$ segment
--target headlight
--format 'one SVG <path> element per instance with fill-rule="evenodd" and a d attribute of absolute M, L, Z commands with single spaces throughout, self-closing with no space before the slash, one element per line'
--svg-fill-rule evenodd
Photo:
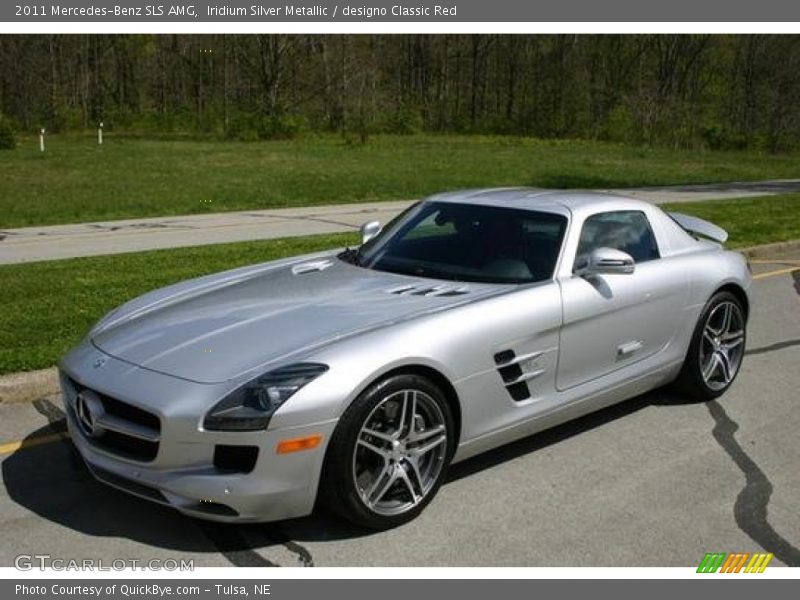
<path fill-rule="evenodd" d="M 327 365 L 312 363 L 299 363 L 271 371 L 256 378 L 235 390 L 214 406 L 206 416 L 203 425 L 206 430 L 249 431 L 265 429 L 275 411 L 289 398 L 301 388 L 328 370 Z"/>

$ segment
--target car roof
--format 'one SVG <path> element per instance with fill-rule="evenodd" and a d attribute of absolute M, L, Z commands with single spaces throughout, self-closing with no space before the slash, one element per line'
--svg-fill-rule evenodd
<path fill-rule="evenodd" d="M 526 187 L 506 187 L 504 188 L 470 189 L 438 194 L 428 197 L 425 201 L 445 202 L 491 206 L 518 208 L 562 214 L 592 213 L 613 210 L 633 210 L 650 211 L 653 205 L 647 202 L 610 193 L 576 190 L 563 191 Z"/>

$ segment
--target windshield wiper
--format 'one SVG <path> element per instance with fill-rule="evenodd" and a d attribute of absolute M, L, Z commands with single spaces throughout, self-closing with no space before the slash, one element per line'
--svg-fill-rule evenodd
<path fill-rule="evenodd" d="M 360 266 L 361 262 L 361 258 L 359 249 L 355 248 L 350 248 L 348 247 L 342 252 L 338 255 L 338 258 L 353 265 Z"/>

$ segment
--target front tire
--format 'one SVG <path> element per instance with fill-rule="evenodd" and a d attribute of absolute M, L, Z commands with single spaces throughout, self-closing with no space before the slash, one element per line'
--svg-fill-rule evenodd
<path fill-rule="evenodd" d="M 739 371 L 744 355 L 746 336 L 746 318 L 741 302 L 733 293 L 723 291 L 715 294 L 706 305 L 698 321 L 681 371 L 675 383 L 678 389 L 700 400 L 709 400 L 719 397 L 730 387 Z"/>
<path fill-rule="evenodd" d="M 358 525 L 374 529 L 389 529 L 414 519 L 434 497 L 442 483 L 454 448 L 455 432 L 451 411 L 442 391 L 428 379 L 417 375 L 401 374 L 386 378 L 372 385 L 354 401 L 341 418 L 329 446 L 323 477 L 323 499 L 336 512 Z"/>

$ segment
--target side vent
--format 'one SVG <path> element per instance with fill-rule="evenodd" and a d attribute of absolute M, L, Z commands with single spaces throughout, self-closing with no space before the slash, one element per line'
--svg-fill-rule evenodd
<path fill-rule="evenodd" d="M 527 371 L 523 370 L 529 362 L 534 360 L 544 353 L 540 351 L 518 356 L 510 348 L 499 352 L 494 355 L 494 360 L 502 380 L 512 399 L 518 402 L 529 399 L 531 396 L 527 381 L 538 377 L 544 373 L 546 369 L 535 369 Z"/>
<path fill-rule="evenodd" d="M 468 294 L 470 290 L 465 286 L 444 286 L 440 285 L 436 286 L 424 285 L 405 285 L 389 289 L 387 293 L 398 295 L 416 296 L 437 297 L 447 297 Z"/>

